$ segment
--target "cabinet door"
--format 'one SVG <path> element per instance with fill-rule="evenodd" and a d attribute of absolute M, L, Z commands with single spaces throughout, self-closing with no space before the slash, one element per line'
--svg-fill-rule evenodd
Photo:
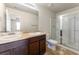
<path fill-rule="evenodd" d="M 44 54 L 46 51 L 46 41 L 43 39 L 44 40 L 40 40 L 40 54 Z"/>
<path fill-rule="evenodd" d="M 11 43 L 13 45 L 10 45 L 14 47 L 12 48 L 11 49 L 11 55 L 23 55 L 28 54 L 28 44 L 27 40 L 20 40 L 22 41 L 13 42 L 13 44 Z"/>
<path fill-rule="evenodd" d="M 26 47 L 24 46 L 21 46 L 14 48 L 12 53 L 15 55 L 24 55 L 28 53 L 26 52 L 28 52 Z"/>
<path fill-rule="evenodd" d="M 29 46 L 29 54 L 32 55 L 38 55 L 39 53 L 39 41 L 35 41 L 37 42 L 30 43 Z"/>

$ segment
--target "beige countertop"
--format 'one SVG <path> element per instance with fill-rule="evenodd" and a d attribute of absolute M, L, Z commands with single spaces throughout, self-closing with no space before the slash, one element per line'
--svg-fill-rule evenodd
<path fill-rule="evenodd" d="M 11 35 L 0 36 L 0 44 L 8 43 L 11 42 L 21 40 L 26 39 L 37 36 L 44 35 L 45 33 L 40 32 L 28 33 L 24 33 L 20 32 L 22 33 L 18 33 Z"/>

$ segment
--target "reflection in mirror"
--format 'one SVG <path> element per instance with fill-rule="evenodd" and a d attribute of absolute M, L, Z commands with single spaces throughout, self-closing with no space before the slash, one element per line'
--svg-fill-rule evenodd
<path fill-rule="evenodd" d="M 6 9 L 6 32 L 15 32 L 20 31 L 20 20 L 19 16 L 9 13 L 8 9 Z"/>

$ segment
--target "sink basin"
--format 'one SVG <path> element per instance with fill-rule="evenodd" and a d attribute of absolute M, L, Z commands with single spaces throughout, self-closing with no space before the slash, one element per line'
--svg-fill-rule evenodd
<path fill-rule="evenodd" d="M 20 32 L 9 32 L 7 33 L 0 33 L 0 36 L 5 36 L 12 35 L 16 35 Z"/>
<path fill-rule="evenodd" d="M 27 34 L 34 35 L 38 35 L 42 33 L 40 32 L 35 32 L 33 33 L 29 33 Z"/>
<path fill-rule="evenodd" d="M 0 33 L 0 36 L 5 36 L 9 35 L 13 35 L 17 34 L 12 32 L 10 33 Z"/>
<path fill-rule="evenodd" d="M 0 33 L 0 39 L 4 39 L 11 38 L 18 38 L 20 36 L 15 33 Z"/>

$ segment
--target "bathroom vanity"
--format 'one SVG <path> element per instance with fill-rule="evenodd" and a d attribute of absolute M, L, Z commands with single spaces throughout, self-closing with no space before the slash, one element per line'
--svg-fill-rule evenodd
<path fill-rule="evenodd" d="M 38 32 L 34 33 L 22 33 L 13 35 L 9 36 L 11 35 L 4 37 L 6 36 L 1 37 L 0 40 L 0 55 L 40 55 L 45 53 L 46 49 L 46 34 L 45 33 L 41 33 Z"/>

